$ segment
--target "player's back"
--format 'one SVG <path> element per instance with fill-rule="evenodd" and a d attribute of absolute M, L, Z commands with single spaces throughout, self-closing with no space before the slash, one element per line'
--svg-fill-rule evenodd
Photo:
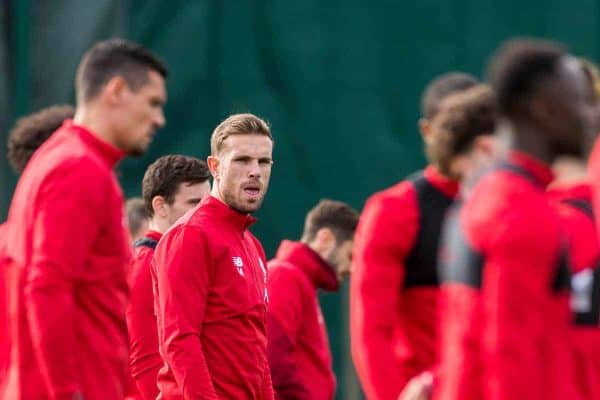
<path fill-rule="evenodd" d="M 526 155 L 513 153 L 508 161 L 483 178 L 449 224 L 445 246 L 445 261 L 442 265 L 444 277 L 442 297 L 443 327 L 441 383 L 438 396 L 443 399 L 526 399 L 573 398 L 571 380 L 567 379 L 572 361 L 567 342 L 569 316 L 567 288 L 569 283 L 558 217 L 549 204 L 544 191 L 552 176 L 550 170 L 540 162 Z"/>

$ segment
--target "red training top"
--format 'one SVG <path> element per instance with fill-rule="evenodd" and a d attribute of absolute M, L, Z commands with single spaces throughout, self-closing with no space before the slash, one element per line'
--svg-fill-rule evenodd
<path fill-rule="evenodd" d="M 368 399 L 396 400 L 406 383 L 414 376 L 433 367 L 437 360 L 438 291 L 437 262 L 437 250 L 441 227 L 446 211 L 451 204 L 458 191 L 458 183 L 442 176 L 430 165 L 423 173 L 376 194 L 369 198 L 362 213 L 356 233 L 353 258 L 354 268 L 350 286 L 350 308 L 352 352 L 358 375 Z"/>
<path fill-rule="evenodd" d="M 569 340 L 570 314 L 568 299 L 569 274 L 560 222 L 545 193 L 545 187 L 552 179 L 552 172 L 546 165 L 526 154 L 513 152 L 505 163 L 482 178 L 462 207 L 454 212 L 448 222 L 440 255 L 442 285 L 440 310 L 442 318 L 441 333 L 441 362 L 433 398 L 471 400 L 515 400 L 577 399 L 573 375 L 573 363 Z"/>
<path fill-rule="evenodd" d="M 11 343 L 11 359 L 3 399 L 73 399 L 76 393 L 81 393 L 86 400 L 123 399 L 127 370 L 127 333 L 124 312 L 128 295 L 125 270 L 130 256 L 124 224 L 122 193 L 112 168 L 124 156 L 120 150 L 100 140 L 85 128 L 67 120 L 35 153 L 19 180 L 9 211 L 9 221 L 19 221 L 7 226 L 7 252 L 10 262 L 9 296 Z"/>
<path fill-rule="evenodd" d="M 135 253 L 131 269 L 132 276 L 130 284 L 131 296 L 126 311 L 126 315 L 130 347 L 130 370 L 140 394 L 144 400 L 155 400 L 159 393 L 157 382 L 158 371 L 164 365 L 159 351 L 157 323 L 154 311 L 154 302 L 151 269 L 151 263 L 155 248 L 162 235 L 158 232 L 151 230 L 145 233 L 144 237 L 133 244 Z"/>
<path fill-rule="evenodd" d="M 549 192 L 552 203 L 556 208 L 563 223 L 563 228 L 567 234 L 570 248 L 569 256 L 573 274 L 572 281 L 572 299 L 571 303 L 575 316 L 573 335 L 573 341 L 575 349 L 576 371 L 577 382 L 584 399 L 600 399 L 600 248 L 592 208 L 592 194 L 591 185 L 587 183 L 554 186 Z"/>
<path fill-rule="evenodd" d="M 326 327 L 317 295 L 317 290 L 338 291 L 339 285 L 334 268 L 309 247 L 301 242 L 282 241 L 275 258 L 269 262 L 269 275 L 268 286 L 270 297 L 268 320 L 268 349 L 270 368 L 277 400 L 333 400 L 335 392 L 335 378 L 332 368 L 332 363 Z"/>
<path fill-rule="evenodd" d="M 247 229 L 256 220 L 250 215 L 239 213 L 212 196 L 207 196 L 198 207 L 189 212 L 166 233 L 158 244 L 152 266 L 158 324 L 160 351 L 166 365 L 159 371 L 158 384 L 164 400 L 179 399 L 193 400 L 224 399 L 274 399 L 267 358 L 266 318 L 268 300 L 266 260 L 261 244 Z"/>

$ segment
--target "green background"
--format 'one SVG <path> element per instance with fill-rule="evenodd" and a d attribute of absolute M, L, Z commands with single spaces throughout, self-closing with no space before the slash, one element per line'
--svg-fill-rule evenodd
<path fill-rule="evenodd" d="M 500 42 L 510 36 L 534 35 L 565 41 L 575 53 L 596 59 L 600 50 L 600 2 L 591 0 L 501 1 L 497 0 L 341 1 L 299 1 L 67 0 L 0 0 L 0 124 L 2 139 L 0 150 L 0 216 L 4 218 L 16 179 L 5 160 L 6 135 L 15 118 L 51 104 L 73 102 L 73 76 L 80 56 L 96 40 L 120 35 L 145 44 L 166 60 L 170 69 L 167 123 L 144 158 L 124 161 L 118 169 L 127 196 L 139 195 L 141 178 L 147 165 L 161 154 L 181 153 L 202 157 L 207 155 L 211 130 L 231 112 L 251 111 L 269 120 L 276 140 L 274 169 L 270 189 L 254 230 L 271 257 L 282 238 L 299 238 L 305 213 L 321 197 L 340 199 L 360 208 L 370 193 L 390 185 L 424 164 L 417 128 L 420 91 L 432 77 L 449 70 L 462 70 L 481 76 L 487 58 Z M 347 286 L 340 295 L 323 295 L 323 307 L 328 324 L 339 387 L 337 399 L 360 399 L 349 353 L 347 331 Z"/>

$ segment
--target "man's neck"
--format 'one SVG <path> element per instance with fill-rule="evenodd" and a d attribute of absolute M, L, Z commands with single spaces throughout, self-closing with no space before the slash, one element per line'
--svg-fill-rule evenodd
<path fill-rule="evenodd" d="M 100 114 L 96 107 L 82 106 L 78 106 L 75 114 L 73 118 L 74 123 L 87 129 L 88 131 L 99 139 L 112 145 L 118 147 L 113 138 L 112 130 L 108 124 L 109 119 L 100 117 Z"/>
<path fill-rule="evenodd" d="M 506 140 L 508 149 L 525 153 L 548 164 L 552 163 L 556 157 L 552 150 L 547 137 L 545 133 L 525 123 L 512 123 L 505 120 L 498 123 L 498 134 L 502 140 Z"/>
<path fill-rule="evenodd" d="M 163 234 L 167 231 L 170 226 L 169 222 L 155 216 L 150 219 L 149 226 L 149 230 L 155 231 L 160 233 Z"/>

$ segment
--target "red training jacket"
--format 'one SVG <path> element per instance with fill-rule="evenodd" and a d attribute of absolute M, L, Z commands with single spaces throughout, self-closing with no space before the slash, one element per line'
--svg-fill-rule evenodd
<path fill-rule="evenodd" d="M 166 363 L 159 373 L 158 384 L 164 400 L 179 399 L 191 400 L 226 399 L 253 400 L 274 399 L 267 357 L 266 317 L 268 300 L 266 260 L 261 244 L 247 229 L 255 220 L 252 216 L 239 213 L 212 196 L 207 196 L 200 205 L 180 219 L 163 237 L 157 247 L 152 266 L 159 335 L 160 352 Z"/>
<path fill-rule="evenodd" d="M 576 372 L 577 382 L 584 399 L 600 399 L 600 292 L 600 248 L 592 208 L 592 194 L 591 185 L 587 183 L 555 186 L 549 192 L 552 203 L 556 208 L 563 223 L 563 228 L 567 235 L 570 249 L 569 256 L 573 274 L 572 281 L 573 294 L 571 303 L 575 316 L 573 335 L 573 341 L 575 349 Z"/>
<path fill-rule="evenodd" d="M 147 231 L 143 238 L 134 243 L 135 254 L 131 269 L 132 274 L 130 287 L 131 295 L 126 311 L 126 316 L 129 335 L 130 351 L 130 370 L 140 394 L 144 400 L 155 400 L 159 393 L 157 382 L 158 372 L 163 365 L 159 350 L 157 323 L 154 311 L 154 303 L 151 268 L 151 263 L 155 248 L 162 235 L 155 231 Z"/>
<path fill-rule="evenodd" d="M 124 386 L 127 374 L 127 333 L 124 313 L 128 294 L 125 270 L 130 256 L 124 224 L 122 193 L 112 168 L 124 156 L 121 151 L 100 140 L 85 128 L 67 120 L 35 153 L 19 180 L 10 208 L 8 221 L 19 221 L 7 225 L 7 254 L 10 259 L 9 295 L 11 343 L 11 359 L 3 399 L 72 399 L 78 391 L 87 400 L 119 399 L 124 397 Z"/>
<path fill-rule="evenodd" d="M 369 198 L 361 215 L 355 238 L 353 254 L 354 269 L 350 285 L 350 322 L 353 359 L 363 388 L 368 399 L 381 400 L 396 400 L 406 383 L 414 376 L 434 366 L 437 360 L 438 291 L 437 266 L 437 247 L 444 215 L 458 191 L 458 182 L 443 177 L 431 165 L 419 176 L 402 182 Z"/>
<path fill-rule="evenodd" d="M 270 298 L 268 318 L 268 352 L 273 384 L 277 399 L 286 400 L 333 400 L 335 392 L 335 376 L 332 369 L 332 363 L 326 327 L 317 295 L 317 290 L 338 291 L 339 285 L 334 268 L 308 246 L 299 242 L 283 241 L 280 246 L 274 259 L 269 262 L 269 275 L 268 286 Z"/>
<path fill-rule="evenodd" d="M 545 193 L 545 187 L 552 179 L 552 172 L 546 165 L 526 154 L 512 151 L 507 161 L 481 179 L 461 208 L 454 212 L 448 222 L 440 255 L 442 284 L 440 311 L 442 318 L 441 333 L 441 361 L 438 380 L 433 398 L 447 400 L 578 399 L 572 374 L 574 369 L 570 345 L 570 313 L 568 301 L 569 274 L 560 222 Z"/>

